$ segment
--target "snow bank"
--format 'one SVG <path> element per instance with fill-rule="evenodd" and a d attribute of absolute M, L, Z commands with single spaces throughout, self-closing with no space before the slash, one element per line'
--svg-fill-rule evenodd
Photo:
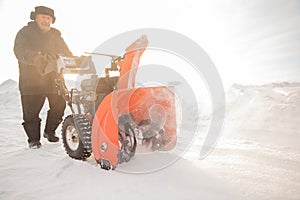
<path fill-rule="evenodd" d="M 235 84 L 226 92 L 226 116 L 221 138 L 213 152 L 203 160 L 196 162 L 198 167 L 203 170 L 211 172 L 217 177 L 223 177 L 221 178 L 236 188 L 236 191 L 244 194 L 243 199 L 300 199 L 300 148 L 299 144 L 300 138 L 299 124 L 300 104 L 300 83 L 271 83 L 263 85 L 241 85 Z M 195 160 L 198 156 L 203 143 L 203 132 L 207 131 L 204 125 L 204 129 L 185 156 L 191 160 Z"/>
<path fill-rule="evenodd" d="M 235 84 L 231 88 L 227 93 L 226 120 L 226 125 L 235 128 L 239 133 L 229 134 L 234 136 L 244 137 L 267 144 L 271 144 L 283 146 L 288 146 L 300 150 L 299 142 L 300 140 L 299 118 L 300 114 L 300 83 L 284 83 L 273 83 L 264 85 L 252 86 L 246 86 Z"/>
<path fill-rule="evenodd" d="M 19 110 L 20 106 L 20 100 L 18 86 L 17 82 L 13 80 L 9 79 L 10 80 L 7 80 L 0 85 L 0 109 L 6 110 L 14 109 L 17 107 Z"/>

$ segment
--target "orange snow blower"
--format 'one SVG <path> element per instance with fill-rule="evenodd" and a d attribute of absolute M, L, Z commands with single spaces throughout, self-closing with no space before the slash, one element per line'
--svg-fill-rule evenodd
<path fill-rule="evenodd" d="M 101 168 L 109 170 L 116 168 L 118 164 L 129 161 L 134 155 L 138 147 L 142 145 L 153 151 L 167 151 L 173 149 L 176 144 L 177 135 L 176 130 L 176 120 L 174 87 L 168 86 L 159 86 L 135 88 L 135 81 L 138 69 L 140 58 L 146 49 L 148 42 L 147 36 L 143 36 L 127 47 L 124 56 L 117 56 L 105 54 L 91 53 L 111 57 L 111 63 L 110 67 L 105 69 L 105 77 L 98 77 L 94 64 L 90 56 L 72 57 L 67 57 L 59 56 L 57 63 L 58 78 L 57 81 L 60 93 L 65 99 L 73 113 L 65 118 L 62 127 L 62 136 L 63 142 L 66 152 L 71 158 L 84 160 L 93 154 L 96 161 L 100 164 Z M 73 88 L 69 91 L 65 83 L 64 75 L 69 73 L 78 74 L 91 74 L 90 78 L 85 79 L 80 82 L 80 89 Z M 112 75 L 113 72 L 117 72 L 118 76 Z"/>

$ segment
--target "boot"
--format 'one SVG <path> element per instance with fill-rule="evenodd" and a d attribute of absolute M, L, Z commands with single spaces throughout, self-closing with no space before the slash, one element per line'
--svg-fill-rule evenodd
<path fill-rule="evenodd" d="M 44 138 L 47 138 L 49 142 L 58 142 L 59 141 L 59 137 L 55 136 L 55 132 L 50 134 L 45 132 L 44 131 L 44 136 L 43 134 Z"/>
<path fill-rule="evenodd" d="M 47 118 L 46 125 L 45 127 L 44 134 L 43 136 L 48 139 L 49 142 L 57 142 L 59 141 L 59 137 L 55 136 L 55 131 L 61 122 L 63 120 L 59 119 L 53 120 L 49 120 L 49 118 Z"/>
<path fill-rule="evenodd" d="M 40 126 L 41 121 L 40 119 L 36 119 L 36 120 L 24 122 L 22 124 L 25 131 L 28 137 L 28 142 L 29 144 L 35 142 L 39 142 L 40 140 Z"/>
<path fill-rule="evenodd" d="M 41 147 L 41 143 L 38 141 L 36 142 L 30 142 L 29 144 L 29 148 L 33 149 L 37 149 Z"/>

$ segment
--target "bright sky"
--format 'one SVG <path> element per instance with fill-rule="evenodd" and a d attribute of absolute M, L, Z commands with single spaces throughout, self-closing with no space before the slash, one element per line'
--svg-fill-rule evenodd
<path fill-rule="evenodd" d="M 81 1 L 41 0 L 22 1 L 12 0 L 0 0 L 1 38 L 0 58 L 2 69 L 0 76 L 0 83 L 10 78 L 18 81 L 18 68 L 17 61 L 13 53 L 13 45 L 16 33 L 20 29 L 30 21 L 29 15 L 36 5 L 43 5 L 53 8 L 57 19 L 53 27 L 58 28 L 74 55 L 80 55 L 87 51 L 92 51 L 104 41 L 123 32 L 141 28 L 160 28 L 169 29 L 185 35 L 199 44 L 211 57 L 217 68 L 225 85 L 235 82 L 242 83 L 257 83 L 273 81 L 299 81 L 300 73 L 300 1 L 294 0 L 256 0 L 248 1 L 226 0 L 154 0 L 150 1 L 132 0 L 125 1 L 119 0 L 104 1 L 90 0 Z"/>

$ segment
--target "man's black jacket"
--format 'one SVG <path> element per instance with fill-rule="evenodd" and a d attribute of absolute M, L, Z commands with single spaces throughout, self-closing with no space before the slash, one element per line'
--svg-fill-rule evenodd
<path fill-rule="evenodd" d="M 54 55 L 58 55 L 59 54 L 67 56 L 73 56 L 63 39 L 59 30 L 52 28 L 47 33 L 42 33 L 35 22 L 29 22 L 28 25 L 23 27 L 17 34 L 15 40 L 14 48 L 14 52 L 18 60 L 19 66 L 19 88 L 22 95 L 42 94 L 51 93 L 56 93 L 55 85 L 54 80 L 55 76 L 56 76 L 54 72 L 48 74 L 43 76 L 40 74 L 37 68 L 33 63 L 34 58 L 38 53 L 43 55 L 46 53 Z"/>

